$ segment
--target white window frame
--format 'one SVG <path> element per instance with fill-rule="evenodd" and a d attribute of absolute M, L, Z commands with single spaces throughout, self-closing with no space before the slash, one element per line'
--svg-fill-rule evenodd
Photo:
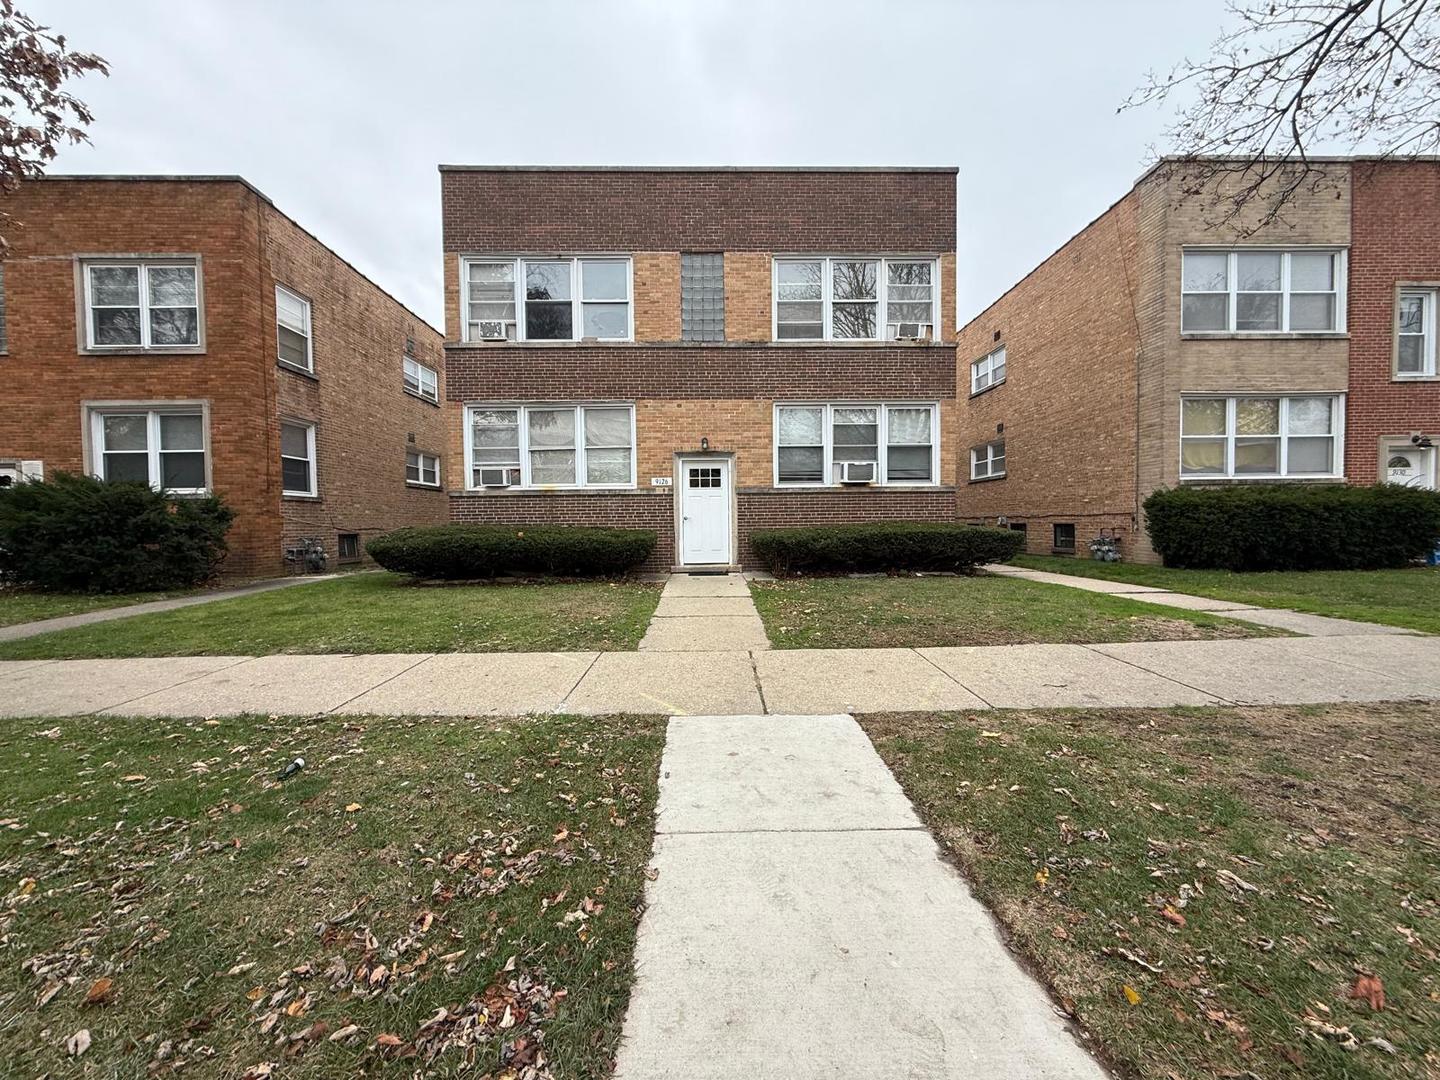
<path fill-rule="evenodd" d="M 402 362 L 402 388 L 407 394 L 435 404 L 440 403 L 438 390 L 439 378 L 438 372 L 433 368 L 420 362 L 409 355 L 404 355 Z M 408 383 L 413 374 L 416 389 L 412 389 Z M 429 391 L 427 392 L 427 373 Z"/>
<path fill-rule="evenodd" d="M 86 350 L 101 352 L 121 351 L 192 352 L 203 350 L 205 342 L 204 310 L 201 266 L 199 260 L 173 257 L 116 259 L 101 257 L 81 259 Z M 137 270 L 139 316 L 141 339 L 139 343 L 101 344 L 95 341 L 92 271 L 97 268 L 132 268 Z M 188 269 L 193 273 L 195 284 L 196 339 L 194 343 L 151 344 L 150 307 L 148 273 L 150 269 Z"/>
<path fill-rule="evenodd" d="M 1437 377 L 1436 320 L 1437 288 L 1432 286 L 1401 286 L 1397 293 L 1395 316 L 1395 339 L 1392 364 L 1392 378 L 1397 381 L 1429 380 Z M 1424 346 L 1422 357 L 1423 366 L 1420 372 L 1402 372 L 1399 367 L 1399 341 L 1402 336 L 1399 329 L 1400 306 L 1405 299 L 1414 296 L 1423 300 Z"/>
<path fill-rule="evenodd" d="M 476 465 L 474 457 L 472 412 L 477 411 L 514 411 L 517 415 L 518 445 L 520 477 L 519 488 L 529 490 L 630 490 L 636 488 L 638 449 L 636 438 L 635 405 L 630 402 L 470 402 L 464 408 L 465 490 L 470 491 L 485 490 L 474 482 L 476 468 L 514 468 L 514 466 Z M 532 482 L 528 416 L 529 411 L 562 411 L 573 409 L 575 426 L 576 482 L 572 484 L 536 484 Z M 627 482 L 615 484 L 590 483 L 586 481 L 587 469 L 583 413 L 587 409 L 623 409 L 629 411 L 630 475 Z"/>
<path fill-rule="evenodd" d="M 310 374 L 314 374 L 312 306 L 309 300 L 292 290 L 276 284 L 276 308 L 277 362 L 284 367 L 305 372 Z M 305 361 L 303 365 L 298 365 L 280 356 L 279 345 L 279 331 L 283 327 L 297 333 L 302 334 L 305 340 Z M 283 294 L 300 304 L 303 312 L 303 328 L 297 328 L 281 321 L 279 298 Z"/>
<path fill-rule="evenodd" d="M 772 481 L 776 488 L 834 488 L 844 486 L 834 478 L 833 414 L 836 409 L 868 408 L 877 410 L 877 485 L 892 487 L 933 487 L 939 485 L 940 445 L 940 413 L 938 403 L 931 401 L 804 401 L 775 401 L 772 411 Z M 779 426 L 781 409 L 823 409 L 822 428 L 822 481 L 781 481 L 779 469 Z M 891 409 L 929 409 L 931 422 L 931 477 L 927 480 L 892 480 L 888 477 L 889 413 Z"/>
<path fill-rule="evenodd" d="M 783 344 L 804 344 L 818 342 L 839 342 L 843 344 L 887 342 L 888 292 L 888 266 L 892 263 L 929 263 L 931 268 L 931 342 L 940 342 L 941 283 L 939 257 L 930 255 L 904 256 L 882 256 L 873 254 L 843 255 L 789 254 L 777 255 L 772 258 L 771 302 L 772 312 L 771 341 Z M 834 336 L 832 315 L 833 285 L 833 263 L 863 261 L 877 263 L 876 331 L 878 336 L 870 338 L 843 338 Z M 821 263 L 822 307 L 822 336 L 818 338 L 780 338 L 778 334 L 779 268 L 783 263 Z"/>
<path fill-rule="evenodd" d="M 119 415 L 146 415 L 147 471 L 150 486 L 156 490 L 164 490 L 173 495 L 206 495 L 211 489 L 211 453 L 209 411 L 203 402 L 106 402 L 86 405 L 89 466 L 90 475 L 103 479 L 105 450 L 104 417 Z M 203 454 L 205 485 L 198 488 L 161 488 L 160 480 L 163 475 L 160 458 L 161 417 L 165 415 L 199 416 L 201 420 L 202 446 L 199 452 Z"/>
<path fill-rule="evenodd" d="M 578 342 L 584 340 L 584 307 L 585 303 L 625 304 L 627 311 L 627 327 L 624 337 L 594 338 L 601 342 L 630 342 L 634 340 L 635 301 L 633 260 L 630 255 L 617 253 L 587 253 L 576 255 L 470 255 L 460 257 L 460 275 L 462 340 L 468 342 L 485 340 L 471 337 L 469 282 L 469 267 L 473 264 L 508 265 L 512 267 L 515 310 L 515 337 L 509 344 L 528 342 L 526 331 L 525 262 L 569 263 L 572 316 L 572 337 L 535 339 L 536 343 Z M 624 300 L 606 300 L 586 301 L 582 299 L 583 273 L 582 264 L 589 261 L 603 261 L 624 262 L 626 275 L 626 296 Z"/>
<path fill-rule="evenodd" d="M 972 396 L 1003 384 L 1006 378 L 1007 355 L 1005 345 L 1001 345 L 979 359 L 972 362 L 970 366 Z M 982 377 L 986 380 L 983 386 L 979 384 Z"/>
<path fill-rule="evenodd" d="M 1183 483 L 1198 483 L 1237 480 L 1245 481 L 1287 480 L 1304 481 L 1344 480 L 1346 394 L 1342 392 L 1330 393 L 1253 393 L 1231 394 L 1182 393 L 1177 467 L 1179 480 Z M 1288 473 L 1288 451 L 1291 438 L 1316 438 L 1325 436 L 1291 435 L 1288 428 L 1288 417 L 1290 402 L 1299 399 L 1326 399 L 1332 402 L 1332 471 L 1328 473 Z M 1279 399 L 1278 434 L 1274 436 L 1255 436 L 1263 438 L 1273 437 L 1279 440 L 1279 471 L 1272 473 L 1235 472 L 1235 440 L 1248 437 L 1236 433 L 1237 402 L 1245 400 L 1266 400 Z M 1183 404 L 1189 400 L 1223 400 L 1226 404 L 1225 435 L 1183 435 Z M 1195 440 L 1224 440 L 1224 471 L 1219 473 L 1185 473 L 1183 463 L 1184 442 L 1187 438 Z"/>
<path fill-rule="evenodd" d="M 1005 439 L 998 439 L 970 449 L 970 477 L 972 481 L 998 479 L 1006 477 L 1005 458 Z M 996 469 L 997 460 L 1001 465 Z M 982 462 L 985 468 L 981 472 Z M 997 449 L 1001 452 L 996 454 Z"/>
<path fill-rule="evenodd" d="M 282 496 L 291 497 L 316 497 L 318 492 L 317 443 L 315 423 L 296 419 L 281 418 L 280 423 L 282 428 L 288 426 L 302 429 L 306 432 L 307 442 L 307 455 L 306 459 L 308 465 L 309 489 L 303 491 L 284 488 L 283 465 L 281 470 Z M 283 454 L 283 435 L 280 444 L 280 459 L 302 460 L 294 456 Z"/>
<path fill-rule="evenodd" d="M 430 454 L 420 451 L 406 451 L 406 483 L 412 487 L 439 488 L 441 483 L 440 459 L 438 455 Z M 425 480 L 428 465 L 435 478 L 433 482 Z M 410 471 L 413 467 L 416 472 L 416 478 L 411 480 Z"/>
<path fill-rule="evenodd" d="M 1348 248 L 1325 245 L 1311 247 L 1297 246 L 1206 247 L 1193 245 L 1182 248 L 1180 281 L 1181 285 L 1180 331 L 1183 336 L 1232 335 L 1254 336 L 1295 335 L 1305 336 L 1342 334 L 1346 332 L 1346 301 L 1348 281 Z M 1291 273 L 1291 256 L 1296 254 L 1331 254 L 1332 260 L 1335 325 L 1329 329 L 1290 329 Z M 1238 288 L 1238 257 L 1242 254 L 1277 254 L 1281 255 L 1280 312 L 1280 326 L 1276 329 L 1237 329 L 1238 295 L 1243 291 Z M 1184 258 L 1190 254 L 1227 256 L 1227 289 L 1223 294 L 1217 290 L 1186 290 L 1184 286 Z M 1184 325 L 1184 298 L 1188 295 L 1227 295 L 1227 326 L 1223 329 L 1187 329 Z M 1307 290 L 1300 290 L 1304 295 L 1321 295 Z"/>

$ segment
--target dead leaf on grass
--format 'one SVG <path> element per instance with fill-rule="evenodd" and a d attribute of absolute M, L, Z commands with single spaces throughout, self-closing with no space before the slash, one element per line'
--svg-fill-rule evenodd
<path fill-rule="evenodd" d="M 113 999 L 114 993 L 113 979 L 107 977 L 102 977 L 94 982 L 89 989 L 85 998 L 85 1004 L 93 1006 L 108 1004 Z"/>
<path fill-rule="evenodd" d="M 1141 1001 L 1141 996 L 1137 991 L 1127 984 L 1122 984 L 1122 990 L 1127 1001 L 1132 1006 L 1138 1005 Z"/>
<path fill-rule="evenodd" d="M 91 1036 L 88 1029 L 81 1029 L 66 1040 L 65 1046 L 68 1056 L 77 1057 L 83 1055 L 91 1046 Z"/>
<path fill-rule="evenodd" d="M 1373 1012 L 1385 1009 L 1385 993 L 1381 979 L 1376 974 L 1364 973 L 1357 976 L 1349 995 L 1350 999 L 1365 1000 Z"/>

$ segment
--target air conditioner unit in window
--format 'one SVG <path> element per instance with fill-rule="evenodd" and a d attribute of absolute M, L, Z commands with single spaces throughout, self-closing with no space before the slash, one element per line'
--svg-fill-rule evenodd
<path fill-rule="evenodd" d="M 507 329 L 508 323 L 500 320 L 483 320 L 476 323 L 476 334 L 477 340 L 488 341 L 502 341 L 507 340 Z"/>
<path fill-rule="evenodd" d="M 25 480 L 43 480 L 43 462 L 36 460 L 0 460 L 0 487 L 7 487 Z"/>
<path fill-rule="evenodd" d="M 917 322 L 900 322 L 887 324 L 888 337 L 892 340 L 928 340 L 932 337 L 933 324 Z"/>
<path fill-rule="evenodd" d="M 499 467 L 479 468 L 479 486 L 486 488 L 506 488 L 514 485 L 519 482 L 518 470 L 514 468 Z"/>
<path fill-rule="evenodd" d="M 864 462 L 858 461 L 840 462 L 840 482 L 844 484 L 851 484 L 874 483 L 877 476 L 877 463 L 872 461 Z"/>

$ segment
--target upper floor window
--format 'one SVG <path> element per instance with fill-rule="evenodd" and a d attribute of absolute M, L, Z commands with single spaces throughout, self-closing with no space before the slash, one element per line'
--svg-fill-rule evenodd
<path fill-rule="evenodd" d="M 87 262 L 84 267 L 87 348 L 169 348 L 198 346 L 200 338 L 198 267 L 194 262 Z"/>
<path fill-rule="evenodd" d="M 413 451 L 406 454 L 406 479 L 409 484 L 430 487 L 440 487 L 440 461 L 438 456 Z"/>
<path fill-rule="evenodd" d="M 1437 292 L 1433 289 L 1406 289 L 1401 291 L 1397 310 L 1395 378 L 1429 378 L 1437 375 L 1436 352 L 1436 323 L 1435 308 Z"/>
<path fill-rule="evenodd" d="M 1002 439 L 981 446 L 972 448 L 970 454 L 971 467 L 970 474 L 972 480 L 1001 478 L 1006 474 L 1005 457 L 1005 444 Z"/>
<path fill-rule="evenodd" d="M 633 405 L 548 405 L 471 406 L 467 411 L 466 447 L 470 487 L 509 487 L 614 488 L 635 486 L 635 434 Z"/>
<path fill-rule="evenodd" d="M 1283 478 L 1294 477 L 1338 477 L 1341 473 L 1340 459 L 1342 416 L 1341 399 L 1336 396 L 1299 396 L 1291 397 L 1185 397 L 1181 403 L 1181 476 L 1192 478 L 1215 477 Z"/>
<path fill-rule="evenodd" d="M 723 262 L 723 254 L 696 254 L 682 253 L 681 258 L 681 339 L 687 341 L 723 341 L 725 336 Z"/>
<path fill-rule="evenodd" d="M 934 339 L 937 307 L 935 260 L 811 257 L 774 260 L 773 305 L 773 332 L 775 340 L 859 340 Z"/>
<path fill-rule="evenodd" d="M 422 364 L 407 355 L 403 360 L 403 386 L 405 391 L 432 402 L 438 402 L 438 374 L 434 369 Z"/>
<path fill-rule="evenodd" d="M 204 411 L 198 406 L 157 405 L 152 407 L 121 406 L 90 409 L 92 472 L 106 480 L 146 483 L 155 488 L 178 494 L 196 494 L 204 492 L 208 487 Z"/>
<path fill-rule="evenodd" d="M 1255 333 L 1302 332 L 1331 332 L 1344 330 L 1345 250 L 1301 250 L 1245 249 L 1229 251 L 1195 249 L 1183 251 L 1181 326 L 1182 333 L 1233 332 Z"/>
<path fill-rule="evenodd" d="M 938 445 L 934 405 L 892 404 L 789 404 L 775 407 L 775 484 L 780 485 L 829 485 L 856 479 L 886 484 L 923 484 L 935 482 Z"/>
<path fill-rule="evenodd" d="M 980 359 L 973 362 L 970 367 L 971 375 L 971 393 L 974 394 L 1004 382 L 1006 377 L 1006 348 L 1001 346 Z"/>
<path fill-rule="evenodd" d="M 465 341 L 574 341 L 590 338 L 609 341 L 632 340 L 631 263 L 628 257 L 611 257 L 468 259 L 464 262 Z"/>
<path fill-rule="evenodd" d="M 276 286 L 277 349 L 279 363 L 308 372 L 313 372 L 311 324 L 311 306 L 309 301 L 281 286 Z"/>

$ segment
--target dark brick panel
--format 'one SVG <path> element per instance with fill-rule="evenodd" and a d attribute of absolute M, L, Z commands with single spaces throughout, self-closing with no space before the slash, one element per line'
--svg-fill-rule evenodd
<path fill-rule="evenodd" d="M 750 547 L 750 536 L 756 529 L 890 521 L 954 522 L 957 510 L 955 490 L 947 488 L 918 490 L 868 489 L 831 491 L 743 490 L 737 493 L 740 549 L 742 562 L 747 568 L 759 568 Z"/>

